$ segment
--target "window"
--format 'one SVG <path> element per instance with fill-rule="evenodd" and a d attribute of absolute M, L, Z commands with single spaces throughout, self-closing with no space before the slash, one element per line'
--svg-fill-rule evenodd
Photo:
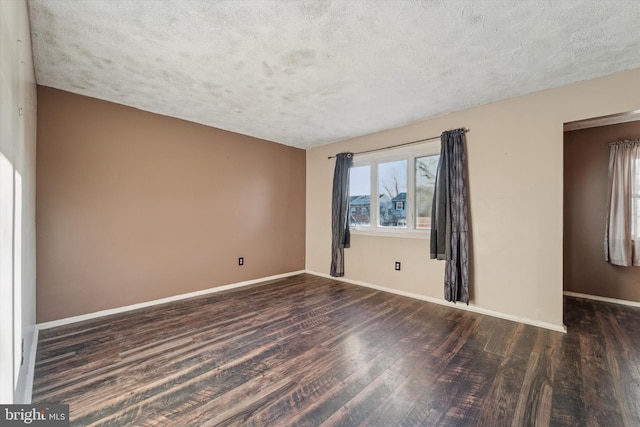
<path fill-rule="evenodd" d="M 435 188 L 435 179 L 437 171 L 439 159 L 440 155 L 430 155 L 416 158 L 416 202 L 415 206 L 416 226 L 417 229 L 430 229 L 431 225 L 431 212 L 433 196 Z"/>
<path fill-rule="evenodd" d="M 349 188 L 350 216 L 349 221 L 350 227 L 368 227 L 370 224 L 370 218 L 369 214 L 370 208 L 370 193 L 371 169 L 370 165 L 352 167 L 350 171 L 350 179 Z"/>
<path fill-rule="evenodd" d="M 381 162 L 377 164 L 378 186 L 378 205 L 379 209 L 378 224 L 379 227 L 397 227 L 406 228 L 406 213 L 402 211 L 402 200 L 406 200 L 407 188 L 407 159 L 388 162 Z"/>
<path fill-rule="evenodd" d="M 431 220 L 431 209 L 435 180 L 439 158 L 440 142 L 435 141 L 422 144 L 359 155 L 355 157 L 353 166 L 350 172 L 350 227 L 353 233 L 406 236 L 427 238 Z"/>

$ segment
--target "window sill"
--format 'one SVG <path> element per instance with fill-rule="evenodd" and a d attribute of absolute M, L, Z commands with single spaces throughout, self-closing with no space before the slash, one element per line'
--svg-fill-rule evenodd
<path fill-rule="evenodd" d="M 350 231 L 351 235 L 359 235 L 379 237 L 409 238 L 412 239 L 421 239 L 428 240 L 430 237 L 430 230 L 418 231 L 397 229 L 391 230 L 375 230 L 360 228 L 351 228 Z"/>

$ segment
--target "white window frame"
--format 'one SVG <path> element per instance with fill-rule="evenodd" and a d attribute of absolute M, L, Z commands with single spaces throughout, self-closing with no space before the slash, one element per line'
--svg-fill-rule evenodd
<path fill-rule="evenodd" d="M 440 141 L 436 140 L 404 147 L 394 148 L 366 154 L 358 154 L 354 155 L 353 167 L 364 166 L 370 166 L 370 191 L 371 189 L 369 212 L 370 226 L 350 226 L 350 232 L 355 235 L 366 235 L 394 237 L 428 239 L 430 235 L 430 229 L 415 229 L 415 217 L 416 211 L 415 207 L 416 165 L 416 158 L 440 154 Z M 378 172 L 378 164 L 405 159 L 407 163 L 407 197 L 404 208 L 407 214 L 406 220 L 407 228 L 389 227 L 382 227 L 378 226 L 379 209 Z"/>

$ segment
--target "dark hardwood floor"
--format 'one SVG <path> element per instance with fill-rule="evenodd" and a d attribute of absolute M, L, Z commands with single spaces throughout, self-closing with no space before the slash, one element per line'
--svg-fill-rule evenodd
<path fill-rule="evenodd" d="M 565 334 L 308 275 L 300 275 L 263 284 L 41 331 L 40 335 L 33 392 L 33 403 L 69 403 L 72 425 L 157 426 L 223 426 L 227 425 L 428 426 L 640 426 L 640 309 L 573 298 L 565 298 Z"/>

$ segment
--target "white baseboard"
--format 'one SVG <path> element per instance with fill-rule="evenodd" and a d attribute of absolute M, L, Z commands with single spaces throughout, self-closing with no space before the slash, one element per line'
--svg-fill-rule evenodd
<path fill-rule="evenodd" d="M 562 295 L 578 298 L 595 300 L 605 302 L 618 304 L 636 307 L 640 307 L 640 302 L 619 299 L 600 296 L 588 294 L 579 293 L 568 291 L 564 291 Z"/>
<path fill-rule="evenodd" d="M 518 316 L 499 312 L 472 305 L 461 304 L 453 304 L 445 300 L 426 296 L 418 294 L 371 284 L 363 281 L 348 279 L 343 277 L 339 278 L 333 277 L 328 274 L 307 270 L 306 273 L 335 280 L 341 281 L 356 285 L 370 288 L 412 298 L 438 304 L 447 306 L 453 308 L 460 309 L 499 318 L 543 328 L 564 333 L 567 332 L 566 326 L 554 324 L 533 319 Z"/>
<path fill-rule="evenodd" d="M 305 269 L 297 271 L 270 276 L 216 287 L 173 296 L 146 302 L 133 304 L 112 309 L 108 309 L 86 314 L 61 319 L 37 324 L 36 327 L 42 330 L 101 317 L 121 313 L 138 309 L 180 300 L 209 294 L 256 284 L 262 282 L 278 279 L 305 273 Z"/>
<path fill-rule="evenodd" d="M 27 404 L 31 404 L 32 398 L 32 393 L 35 371 L 35 365 L 37 353 L 38 338 L 39 334 L 39 329 L 38 325 L 35 325 L 34 330 L 32 341 L 30 349 L 28 356 L 27 365 L 26 379 L 24 401 Z"/>

